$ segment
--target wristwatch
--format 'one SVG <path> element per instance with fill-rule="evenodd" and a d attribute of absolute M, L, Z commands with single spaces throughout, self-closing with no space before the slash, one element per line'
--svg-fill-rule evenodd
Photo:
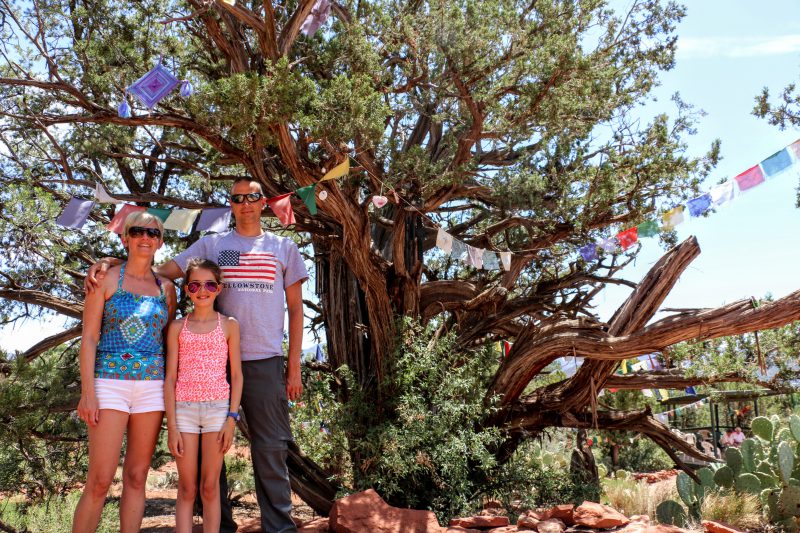
<path fill-rule="evenodd" d="M 228 412 L 227 415 L 227 417 L 229 417 L 233 418 L 235 422 L 239 422 L 241 418 L 241 415 L 237 412 Z"/>

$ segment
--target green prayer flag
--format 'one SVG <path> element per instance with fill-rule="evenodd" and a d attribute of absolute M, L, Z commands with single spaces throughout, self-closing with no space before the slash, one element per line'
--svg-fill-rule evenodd
<path fill-rule="evenodd" d="M 647 221 L 637 226 L 638 236 L 641 237 L 652 237 L 658 234 L 658 223 L 655 221 Z"/>
<path fill-rule="evenodd" d="M 170 215 L 172 211 L 171 209 L 161 208 L 147 208 L 147 212 L 161 219 L 162 223 L 165 222 Z"/>
<path fill-rule="evenodd" d="M 315 190 L 316 183 L 308 186 L 302 187 L 296 190 L 296 193 L 301 199 L 308 208 L 311 215 L 317 215 L 316 197 Z"/>

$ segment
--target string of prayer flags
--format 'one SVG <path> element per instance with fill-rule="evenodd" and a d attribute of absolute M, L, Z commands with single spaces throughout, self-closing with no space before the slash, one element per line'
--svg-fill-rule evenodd
<path fill-rule="evenodd" d="M 100 182 L 96 182 L 95 193 L 95 197 L 98 203 L 106 203 L 119 204 L 124 202 L 115 198 L 110 195 L 105 188 Z"/>
<path fill-rule="evenodd" d="M 792 165 L 792 159 L 788 148 L 785 148 L 777 152 L 762 162 L 761 164 L 764 174 L 769 178 L 773 177 Z"/>
<path fill-rule="evenodd" d="M 287 226 L 296 223 L 294 213 L 291 204 L 290 197 L 292 193 L 291 192 L 267 199 L 268 204 L 283 226 Z"/>
<path fill-rule="evenodd" d="M 644 237 L 652 237 L 658 234 L 659 229 L 658 224 L 654 221 L 645 221 L 637 226 L 637 235 L 639 238 Z"/>
<path fill-rule="evenodd" d="M 740 191 L 744 191 L 754 187 L 764 182 L 765 178 L 759 165 L 756 165 L 738 175 L 734 178 L 738 185 Z"/>
<path fill-rule="evenodd" d="M 594 260 L 598 258 L 597 250 L 597 246 L 595 243 L 591 243 L 579 248 L 579 252 L 582 257 L 586 261 L 590 261 Z"/>
<path fill-rule="evenodd" d="M 680 205 L 668 211 L 662 215 L 663 228 L 670 230 L 684 221 L 684 206 Z"/>
<path fill-rule="evenodd" d="M 76 198 L 71 198 L 69 202 L 60 215 L 56 218 L 56 223 L 64 227 L 76 229 L 81 229 L 90 215 L 91 210 L 95 204 L 90 200 L 83 200 Z"/>
<path fill-rule="evenodd" d="M 446 253 L 450 254 L 452 250 L 453 241 L 453 237 L 445 231 L 440 227 L 437 229 L 436 246 Z"/>
<path fill-rule="evenodd" d="M 230 225 L 231 213 L 231 209 L 228 207 L 215 208 L 203 209 L 201 213 L 197 224 L 196 231 L 204 231 L 220 233 L 221 232 L 227 231 Z"/>
<path fill-rule="evenodd" d="M 616 238 L 619 242 L 621 248 L 625 250 L 629 248 L 635 244 L 638 240 L 637 227 L 632 227 L 617 234 Z"/>
<path fill-rule="evenodd" d="M 107 227 L 108 230 L 121 235 L 123 231 L 126 218 L 132 213 L 140 211 L 146 211 L 146 208 L 130 204 L 123 204 L 120 210 L 116 214 L 110 222 Z"/>
<path fill-rule="evenodd" d="M 346 157 L 344 162 L 338 165 L 326 173 L 320 180 L 320 182 L 337 179 L 348 174 L 350 169 L 349 162 L 349 157 L 350 156 Z"/>
<path fill-rule="evenodd" d="M 175 209 L 177 210 L 172 210 L 167 219 L 163 223 L 165 229 L 177 231 L 183 233 L 190 233 L 195 221 L 203 210 L 197 209 Z"/>
<path fill-rule="evenodd" d="M 147 208 L 147 212 L 157 217 L 164 223 L 169 217 L 172 211 L 171 209 L 150 207 Z"/>
<path fill-rule="evenodd" d="M 453 239 L 451 250 L 451 258 L 458 260 L 463 260 L 467 253 L 467 245 L 461 241 Z"/>
<path fill-rule="evenodd" d="M 718 185 L 710 190 L 709 194 L 711 198 L 711 202 L 714 207 L 719 207 L 729 202 L 733 199 L 735 192 L 733 180 L 729 180 L 719 185 Z"/>
<path fill-rule="evenodd" d="M 301 32 L 307 37 L 314 35 L 318 30 L 327 20 L 330 14 L 331 8 L 331 4 L 330 0 L 317 0 L 313 7 L 311 12 L 304 21 L 301 27 Z"/>
<path fill-rule="evenodd" d="M 703 215 L 710 207 L 712 202 L 710 193 L 706 193 L 689 201 L 687 204 L 690 216 L 695 217 L 699 217 Z"/>
<path fill-rule="evenodd" d="M 470 246 L 467 246 L 467 264 L 477 269 L 481 269 L 483 266 L 483 254 L 484 250 Z"/>
<path fill-rule="evenodd" d="M 499 270 L 499 264 L 497 254 L 491 251 L 485 250 L 483 254 L 482 260 L 483 264 L 483 268 L 487 270 Z"/>
<path fill-rule="evenodd" d="M 510 271 L 511 263 L 511 252 L 505 251 L 499 253 L 500 258 L 504 271 Z"/>
<path fill-rule="evenodd" d="M 311 215 L 317 215 L 316 196 L 316 183 L 308 186 L 302 187 L 295 191 L 307 207 Z"/>

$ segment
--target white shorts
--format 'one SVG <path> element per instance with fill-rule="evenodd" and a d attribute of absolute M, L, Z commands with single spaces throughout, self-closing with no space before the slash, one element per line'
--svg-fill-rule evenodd
<path fill-rule="evenodd" d="M 111 409 L 132 414 L 161 411 L 165 411 L 164 396 L 164 380 L 124 380 L 101 378 L 95 378 L 95 393 L 100 409 Z"/>
<path fill-rule="evenodd" d="M 229 400 L 220 400 L 196 402 L 190 402 L 180 401 L 176 402 L 176 420 L 178 431 L 182 433 L 187 433 L 198 434 L 219 432 L 222 428 L 226 420 L 229 409 Z"/>

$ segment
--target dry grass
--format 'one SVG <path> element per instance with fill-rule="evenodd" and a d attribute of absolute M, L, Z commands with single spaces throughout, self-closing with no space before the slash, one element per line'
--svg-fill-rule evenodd
<path fill-rule="evenodd" d="M 664 500 L 678 498 L 675 486 L 674 478 L 666 481 L 650 484 L 644 481 L 636 481 L 631 478 L 608 478 L 603 481 L 603 494 L 602 498 L 604 503 L 618 510 L 627 516 L 638 515 L 647 515 L 654 518 L 656 507 Z"/>
<path fill-rule="evenodd" d="M 743 493 L 726 493 L 718 492 L 707 494 L 701 507 L 701 515 L 704 520 L 715 520 L 722 521 L 733 526 L 746 531 L 760 531 L 763 526 L 761 504 L 759 498 L 755 495 Z"/>

